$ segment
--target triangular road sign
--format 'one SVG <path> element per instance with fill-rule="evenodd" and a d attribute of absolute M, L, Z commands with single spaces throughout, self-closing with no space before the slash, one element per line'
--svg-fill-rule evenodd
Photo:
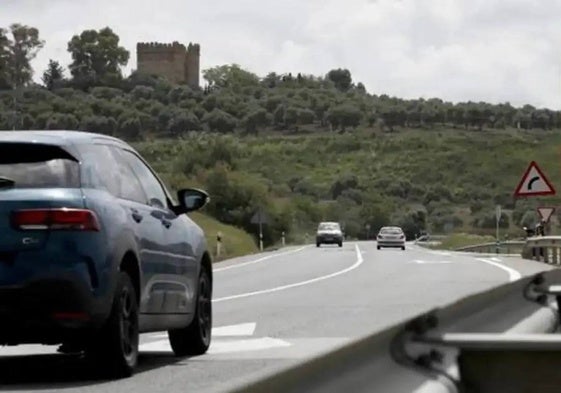
<path fill-rule="evenodd" d="M 535 161 L 532 161 L 523 176 L 515 192 L 515 196 L 532 196 L 555 195 L 555 190 Z"/>
<path fill-rule="evenodd" d="M 555 208 L 553 207 L 538 207 L 538 212 L 541 218 L 544 222 L 548 223 L 551 217 L 555 211 Z"/>

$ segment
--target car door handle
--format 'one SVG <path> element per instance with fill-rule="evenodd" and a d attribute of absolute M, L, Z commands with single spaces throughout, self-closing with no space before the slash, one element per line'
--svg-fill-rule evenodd
<path fill-rule="evenodd" d="M 138 212 L 139 211 L 135 209 L 131 209 L 131 214 L 135 222 L 140 223 L 142 221 L 143 217 L 143 215 Z"/>
<path fill-rule="evenodd" d="M 173 224 L 170 221 L 163 219 L 161 221 L 163 225 L 167 228 L 171 228 L 169 227 Z"/>

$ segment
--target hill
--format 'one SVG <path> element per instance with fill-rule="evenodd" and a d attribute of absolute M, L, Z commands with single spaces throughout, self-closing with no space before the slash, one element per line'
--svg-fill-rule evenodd
<path fill-rule="evenodd" d="M 539 204 L 558 205 L 558 198 L 516 200 L 513 196 L 514 189 L 530 160 L 537 159 L 554 184 L 561 184 L 559 168 L 559 150 L 561 135 L 556 131 L 499 130 L 480 132 L 457 130 L 416 130 L 406 129 L 388 134 L 374 129 L 361 129 L 343 135 L 336 133 L 285 136 L 274 134 L 251 137 L 194 133 L 181 139 L 142 142 L 134 144 L 167 179 L 174 188 L 186 183 L 204 187 L 214 196 L 208 212 L 222 221 L 234 223 L 255 234 L 256 228 L 248 220 L 259 205 L 272 216 L 272 225 L 266 228 L 270 239 L 278 239 L 280 231 L 287 230 L 289 240 L 303 239 L 305 233 L 312 235 L 318 220 L 342 220 L 349 235 L 362 239 L 382 225 L 397 224 L 404 226 L 411 235 L 423 229 L 438 233 L 458 231 L 483 234 L 495 234 L 495 204 L 503 206 L 502 233 L 512 237 L 522 235 L 522 225 L 531 225 L 538 219 L 535 209 Z"/>
<path fill-rule="evenodd" d="M 284 230 L 288 243 L 309 240 L 319 220 L 337 220 L 342 222 L 348 235 L 355 238 L 370 237 L 382 224 L 402 225 L 410 237 L 423 230 L 439 233 L 459 231 L 487 234 L 495 232 L 494 205 L 501 204 L 505 210 L 501 223 L 504 232 L 514 237 L 520 233 L 519 227 L 536 220 L 535 201 L 514 201 L 511 192 L 530 159 L 537 159 L 557 183 L 558 131 L 561 127 L 561 112 L 527 105 L 516 108 L 508 103 L 446 102 L 438 98 L 405 100 L 381 94 L 372 94 L 345 69 L 332 69 L 322 76 L 272 73 L 260 77 L 234 64 L 215 67 L 202 71 L 207 85 L 202 89 L 173 84 L 162 78 L 135 72 L 125 78 L 121 75 L 117 61 L 91 70 L 74 55 L 70 78 L 66 78 L 61 65 L 53 61 L 43 76 L 44 86 L 31 84 L 29 63 L 24 74 L 7 67 L 0 74 L 0 129 L 78 129 L 116 136 L 133 143 L 175 189 L 189 184 L 203 187 L 210 191 L 213 200 L 205 212 L 223 223 L 242 229 L 256 237 L 257 227 L 251 220 L 257 210 L 262 209 L 268 217 L 264 230 L 265 245 L 277 244 Z M 83 50 L 96 52 L 114 39 L 85 44 L 77 39 L 73 55 Z M 112 48 L 123 54 L 122 61 L 126 63 L 125 48 Z M 109 29 L 98 34 L 116 36 Z"/>

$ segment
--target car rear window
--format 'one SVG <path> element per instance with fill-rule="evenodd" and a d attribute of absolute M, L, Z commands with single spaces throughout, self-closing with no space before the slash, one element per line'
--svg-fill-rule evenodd
<path fill-rule="evenodd" d="M 383 228 L 381 231 L 381 233 L 386 234 L 402 234 L 402 230 L 398 228 Z"/>
<path fill-rule="evenodd" d="M 60 147 L 56 146 L 33 143 L 0 143 L 0 177 L 6 178 L 14 181 L 13 187 L 18 188 L 78 188 L 80 185 L 79 164 L 74 157 Z"/>
<path fill-rule="evenodd" d="M 320 224 L 318 229 L 321 230 L 338 230 L 339 228 L 340 227 L 336 224 L 330 223 L 323 223 L 321 224 Z"/>

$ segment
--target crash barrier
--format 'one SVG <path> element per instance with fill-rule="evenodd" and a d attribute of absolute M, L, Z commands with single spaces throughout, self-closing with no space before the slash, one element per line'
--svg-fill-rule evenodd
<path fill-rule="evenodd" d="M 236 393 L 305 392 L 329 393 L 333 392 L 436 393 L 518 393 L 527 392 L 540 393 L 561 391 L 561 335 L 555 334 L 559 329 L 559 309 L 557 302 L 561 297 L 561 288 L 553 285 L 561 282 L 561 270 L 555 269 L 465 298 L 450 305 L 423 313 L 412 319 L 359 339 L 332 351 L 295 365 L 278 373 L 265 375 L 253 383 L 247 383 L 231 391 Z"/>
<path fill-rule="evenodd" d="M 514 254 L 520 254 L 525 246 L 527 242 L 522 240 L 520 241 L 509 241 L 484 243 L 480 244 L 467 246 L 455 249 L 455 251 L 465 252 L 484 253 Z"/>
<path fill-rule="evenodd" d="M 561 236 L 540 236 L 528 238 L 522 253 L 523 258 L 544 262 L 550 264 L 559 265 L 561 262 Z"/>

